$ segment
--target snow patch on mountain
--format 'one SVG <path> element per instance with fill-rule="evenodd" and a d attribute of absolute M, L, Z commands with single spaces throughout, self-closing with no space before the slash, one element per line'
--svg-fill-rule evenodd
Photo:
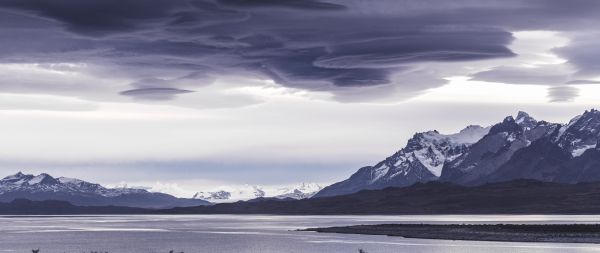
<path fill-rule="evenodd" d="M 583 114 L 576 117 L 567 124 L 561 127 L 558 134 L 553 140 L 562 148 L 571 153 L 573 157 L 577 157 L 590 148 L 595 148 L 600 138 L 600 111 L 594 110 L 586 111 Z"/>
<path fill-rule="evenodd" d="M 78 184 L 85 183 L 85 181 L 73 178 L 61 177 L 57 178 L 59 182 L 60 182 L 64 184 Z"/>
<path fill-rule="evenodd" d="M 559 141 L 560 139 L 569 128 L 574 125 L 580 120 L 583 115 L 579 115 L 568 121 L 570 122 L 564 125 L 559 129 L 559 133 L 556 138 L 556 141 Z M 561 145 L 560 143 L 559 145 Z"/>
<path fill-rule="evenodd" d="M 572 152 L 572 156 L 574 157 L 578 157 L 582 155 L 583 153 L 589 149 L 593 149 L 596 148 L 597 145 L 595 144 L 591 145 L 585 145 L 573 150 Z"/>
<path fill-rule="evenodd" d="M 324 187 L 320 185 L 315 183 L 300 183 L 302 184 L 290 186 L 277 188 L 274 194 L 277 194 L 273 197 L 278 198 L 285 198 L 302 199 L 309 198 L 315 195 L 319 191 Z"/>

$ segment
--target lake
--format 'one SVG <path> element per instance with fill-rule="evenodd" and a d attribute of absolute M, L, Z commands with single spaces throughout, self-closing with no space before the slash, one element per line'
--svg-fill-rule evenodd
<path fill-rule="evenodd" d="M 592 244 L 524 243 L 433 240 L 427 239 L 409 239 L 396 237 L 361 235 L 324 234 L 293 231 L 300 228 L 366 224 L 395 223 L 426 223 L 433 224 L 456 223 L 488 224 L 505 223 L 532 223 L 536 224 L 563 223 L 600 223 L 600 216 L 572 216 L 550 215 L 537 216 L 517 215 L 465 215 L 385 216 L 283 216 L 261 215 L 201 215 L 179 216 L 170 215 L 148 216 L 122 215 L 124 216 L 0 216 L 0 252 L 30 252 L 34 248 L 40 248 L 42 253 L 82 252 L 97 251 L 116 253 L 138 253 L 167 252 L 172 249 L 177 252 L 244 253 L 288 253 L 341 252 L 356 253 L 360 248 L 370 253 L 408 252 L 413 253 L 477 253 L 485 252 L 498 253 L 549 253 L 600 252 L 600 246 Z"/>

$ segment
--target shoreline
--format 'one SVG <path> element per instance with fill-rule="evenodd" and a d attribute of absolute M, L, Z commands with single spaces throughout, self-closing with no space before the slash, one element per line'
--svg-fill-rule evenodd
<path fill-rule="evenodd" d="M 379 224 L 377 225 L 364 225 L 333 227 L 313 228 L 302 229 L 297 231 L 309 231 L 323 233 L 355 234 L 396 236 L 405 238 L 424 239 L 478 241 L 515 242 L 535 242 L 558 243 L 583 243 L 600 244 L 600 224 L 549 224 L 545 225 L 537 224 L 447 224 L 440 225 L 426 224 Z"/>

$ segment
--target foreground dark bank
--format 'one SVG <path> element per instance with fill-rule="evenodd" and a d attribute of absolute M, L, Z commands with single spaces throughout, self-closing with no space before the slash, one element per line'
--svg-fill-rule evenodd
<path fill-rule="evenodd" d="M 316 228 L 310 228 L 301 231 L 311 231 L 327 233 L 361 234 L 374 235 L 378 235 L 399 236 L 407 238 L 433 239 L 454 240 L 499 241 L 522 242 L 548 242 L 571 243 L 600 243 L 600 225 L 594 224 L 571 224 L 549 225 L 511 225 L 507 224 L 487 225 L 437 225 L 415 224 L 382 224 L 380 225 L 364 225 L 340 227 Z"/>
<path fill-rule="evenodd" d="M 30 214 L 34 215 L 73 214 L 270 214 L 293 215 L 394 214 L 600 214 L 600 183 L 561 184 L 526 180 L 519 180 L 472 187 L 461 186 L 442 182 L 419 183 L 405 188 L 388 188 L 380 190 L 367 190 L 347 195 L 299 200 L 283 199 L 258 199 L 242 202 L 220 204 L 209 206 L 183 207 L 168 209 L 149 209 L 113 206 L 78 206 L 62 201 L 33 201 L 21 199 L 6 203 L 0 203 L 0 214 L 9 215 Z"/>
<path fill-rule="evenodd" d="M 153 210 L 141 208 L 116 206 L 76 206 L 68 202 L 55 200 L 35 201 L 24 199 L 17 199 L 7 203 L 0 203 L 0 214 L 9 215 L 53 215 L 88 214 L 92 215 L 113 214 L 148 214 Z"/>

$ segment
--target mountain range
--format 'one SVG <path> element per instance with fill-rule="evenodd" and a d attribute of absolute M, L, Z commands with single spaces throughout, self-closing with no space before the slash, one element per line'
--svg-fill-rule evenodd
<path fill-rule="evenodd" d="M 522 179 L 507 182 L 489 183 L 478 186 L 464 186 L 446 182 L 434 181 L 426 183 L 419 183 L 406 187 L 390 187 L 379 190 L 365 190 L 352 194 L 337 196 L 296 200 L 292 199 L 260 198 L 247 201 L 188 207 L 180 207 L 165 209 L 149 209 L 113 206 L 77 206 L 64 201 L 51 200 L 35 201 L 24 199 L 17 199 L 7 203 L 0 202 L 0 215 L 117 214 L 269 214 L 292 215 L 321 215 L 402 214 L 407 215 L 414 214 L 600 214 L 600 182 L 569 184 L 565 184 Z"/>
<path fill-rule="evenodd" d="M 301 183 L 301 184 L 282 187 L 266 187 L 254 185 L 246 185 L 235 187 L 230 186 L 224 189 L 220 189 L 215 191 L 210 191 L 198 192 L 192 197 L 195 199 L 200 199 L 216 203 L 233 202 L 243 200 L 249 200 L 259 198 L 270 198 L 285 199 L 289 198 L 294 199 L 299 199 L 310 198 L 323 188 L 321 185 L 314 183 Z"/>
<path fill-rule="evenodd" d="M 518 112 L 516 117 L 509 116 L 500 122 L 488 127 L 472 125 L 455 134 L 445 135 L 435 130 L 416 134 L 409 140 L 406 146 L 391 156 L 373 166 L 362 167 L 347 179 L 329 186 L 317 193 L 314 197 L 322 197 L 343 195 L 371 189 L 382 189 L 388 187 L 404 187 L 418 183 L 441 181 L 467 186 L 475 186 L 489 183 L 523 179 L 530 179 L 548 182 L 565 183 L 574 183 L 600 181 L 600 112 L 592 109 L 574 118 L 567 124 L 550 123 L 545 121 L 538 121 L 525 112 Z"/>
<path fill-rule="evenodd" d="M 177 198 L 168 194 L 152 192 L 143 189 L 127 188 L 107 188 L 100 185 L 73 178 L 60 177 L 56 178 L 44 173 L 37 175 L 24 174 L 20 172 L 13 175 L 8 176 L 0 180 L 0 202 L 10 202 L 16 199 L 43 200 L 58 200 L 67 201 L 75 205 L 86 206 L 120 206 L 146 208 L 164 208 L 190 206 L 207 205 L 211 203 L 198 199 L 193 199 Z"/>

